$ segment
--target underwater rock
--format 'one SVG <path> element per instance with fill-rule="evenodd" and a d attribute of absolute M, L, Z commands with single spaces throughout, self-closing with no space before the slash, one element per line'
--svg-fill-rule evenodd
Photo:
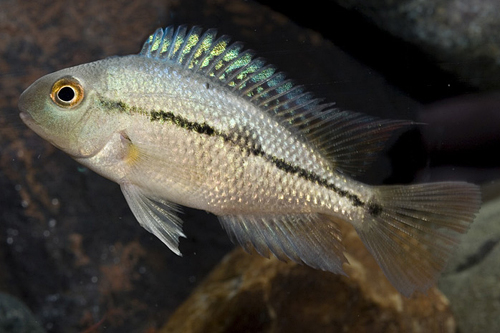
<path fill-rule="evenodd" d="M 45 332 L 38 322 L 36 320 L 32 313 L 22 302 L 10 295 L 4 293 L 0 293 L 0 332 L 5 333 L 41 333 Z"/>
<path fill-rule="evenodd" d="M 482 332 L 500 332 L 500 290 L 499 286 L 500 272 L 500 183 L 496 182 L 488 186 L 483 186 L 483 193 L 485 201 L 476 220 L 467 234 L 463 237 L 461 246 L 454 259 L 449 265 L 438 284 L 440 289 L 450 299 L 450 306 L 455 316 L 459 332 L 477 333 Z"/>
<path fill-rule="evenodd" d="M 473 86 L 488 90 L 500 88 L 500 64 L 498 60 L 500 53 L 500 2 L 496 0 L 465 1 L 461 0 L 405 0 L 401 1 L 387 0 L 333 0 L 343 7 L 360 13 L 382 29 L 416 46 L 432 57 L 441 68 L 453 73 L 462 80 Z"/>
<path fill-rule="evenodd" d="M 254 2 L 226 0 L 167 0 L 106 2 L 93 0 L 70 5 L 60 0 L 45 0 L 36 2 L 0 1 L 0 69 L 0 227 L 0 289 L 21 295 L 49 332 L 81 332 L 100 323 L 108 332 L 145 331 L 162 323 L 192 290 L 195 285 L 232 245 L 214 217 L 203 212 L 186 210 L 183 216 L 187 238 L 182 240 L 181 247 L 184 257 L 177 257 L 138 225 L 116 185 L 85 169 L 41 139 L 23 125 L 18 117 L 17 100 L 20 94 L 34 79 L 53 70 L 110 56 L 137 53 L 144 38 L 158 27 L 183 23 L 214 27 L 240 40 L 296 79 L 343 108 L 389 118 L 411 118 L 419 104 L 391 86 L 382 75 L 347 55 L 317 33 L 299 27 L 286 18 Z M 338 327 L 354 330 L 376 327 L 389 331 L 408 325 L 449 332 L 455 327 L 444 298 L 434 289 L 429 292 L 430 300 L 408 301 L 394 291 L 378 269 L 370 268 L 353 254 L 349 279 L 299 266 L 247 255 L 238 250 L 222 264 L 230 268 L 217 269 L 199 290 L 209 290 L 214 304 L 207 302 L 186 318 L 198 317 L 200 328 L 211 320 L 235 320 L 224 327 L 262 327 L 267 330 L 296 327 L 293 331 Z M 189 308 L 185 305 L 177 311 L 168 327 L 197 324 L 178 315 Z M 377 181 L 386 176 L 388 166 L 384 164 L 375 173 Z M 413 177 L 413 163 L 397 169 Z M 227 284 L 213 282 L 218 277 L 226 278 Z M 228 290 L 234 291 L 234 297 L 228 300 Z"/>
<path fill-rule="evenodd" d="M 233 332 L 396 332 L 455 332 L 455 322 L 448 305 L 447 299 L 435 288 L 431 288 L 426 295 L 419 294 L 409 299 L 398 293 L 389 283 L 373 259 L 368 253 L 353 230 L 345 233 L 346 246 L 350 251 L 348 258 L 351 264 L 345 267 L 348 277 L 315 270 L 296 264 L 279 262 L 275 257 L 267 259 L 255 254 L 249 255 L 239 248 L 230 253 L 195 290 L 192 294 L 176 311 L 160 332 L 164 333 Z"/>

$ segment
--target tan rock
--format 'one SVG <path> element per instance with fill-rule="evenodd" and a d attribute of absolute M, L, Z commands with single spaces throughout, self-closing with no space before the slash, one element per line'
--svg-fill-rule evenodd
<path fill-rule="evenodd" d="M 353 231 L 349 230 L 345 234 L 346 247 L 350 250 L 349 260 L 351 264 L 345 267 L 348 277 L 315 270 L 308 267 L 290 263 L 283 263 L 274 258 L 268 259 L 255 255 L 249 255 L 239 247 L 229 254 L 195 290 L 192 294 L 176 311 L 160 332 L 164 333 L 235 332 L 387 332 L 455 332 L 455 323 L 446 299 L 435 287 L 428 291 L 428 295 L 416 295 L 409 299 L 401 295 L 392 287 Z"/>

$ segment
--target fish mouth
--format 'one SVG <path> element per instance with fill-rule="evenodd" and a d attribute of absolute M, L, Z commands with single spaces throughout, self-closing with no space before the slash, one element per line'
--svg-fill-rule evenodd
<path fill-rule="evenodd" d="M 40 126 L 32 116 L 31 114 L 25 111 L 21 111 L 20 110 L 19 115 L 24 124 L 30 129 L 36 133 L 40 136 L 44 138 L 46 137 L 44 129 Z"/>
<path fill-rule="evenodd" d="M 25 111 L 20 111 L 19 116 L 25 125 L 34 131 L 38 133 L 39 132 L 38 127 L 39 127 L 34 119 L 31 115 L 31 114 Z"/>
<path fill-rule="evenodd" d="M 22 121 L 26 123 L 29 122 L 33 122 L 33 120 L 32 116 L 28 113 L 24 111 L 20 111 L 19 115 Z"/>
<path fill-rule="evenodd" d="M 30 113 L 28 112 L 29 108 L 28 101 L 29 103 L 29 98 L 27 98 L 27 88 L 21 95 L 18 102 L 18 108 L 20 112 L 19 115 L 21 119 L 24 123 L 28 125 L 29 124 L 34 123 L 34 120 Z"/>

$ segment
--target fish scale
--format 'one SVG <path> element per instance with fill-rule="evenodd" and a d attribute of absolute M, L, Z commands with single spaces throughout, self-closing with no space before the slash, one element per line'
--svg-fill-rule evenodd
<path fill-rule="evenodd" d="M 231 239 L 249 252 L 256 252 L 267 257 L 272 254 L 284 261 L 293 261 L 338 274 L 344 274 L 343 265 L 347 263 L 339 223 L 348 223 L 352 225 L 391 283 L 406 297 L 416 291 L 425 292 L 435 281 L 472 222 L 480 206 L 479 186 L 463 182 L 446 182 L 406 185 L 372 186 L 356 181 L 352 177 L 364 171 L 394 132 L 414 124 L 410 121 L 381 119 L 332 107 L 332 103 L 324 103 L 259 57 L 225 35 L 218 37 L 215 29 L 182 26 L 156 30 L 145 42 L 139 54 L 106 59 L 65 69 L 40 78 L 21 95 L 19 105 L 21 118 L 31 129 L 84 165 L 119 184 L 127 202 L 140 225 L 155 235 L 179 256 L 179 238 L 183 236 L 179 204 L 215 213 Z"/>

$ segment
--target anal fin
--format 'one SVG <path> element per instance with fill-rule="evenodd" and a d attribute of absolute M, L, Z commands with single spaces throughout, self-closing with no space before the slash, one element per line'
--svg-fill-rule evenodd
<path fill-rule="evenodd" d="M 175 253 L 180 256 L 181 254 L 178 248 L 179 241 L 179 237 L 186 237 L 182 231 L 182 221 L 175 213 L 179 211 L 177 205 L 162 199 L 152 198 L 144 194 L 140 187 L 132 184 L 121 184 L 121 188 L 128 204 L 134 215 L 142 227 L 157 237 Z"/>
<path fill-rule="evenodd" d="M 222 225 L 229 235 L 230 239 L 235 243 L 239 243 L 249 254 L 254 250 L 263 256 L 268 258 L 271 253 L 283 261 L 292 261 L 330 272 L 346 275 L 342 267 L 347 260 L 344 255 L 345 250 L 341 240 L 342 238 L 341 232 L 336 223 L 327 216 L 318 214 L 297 214 L 293 215 L 233 215 L 219 216 Z"/>

